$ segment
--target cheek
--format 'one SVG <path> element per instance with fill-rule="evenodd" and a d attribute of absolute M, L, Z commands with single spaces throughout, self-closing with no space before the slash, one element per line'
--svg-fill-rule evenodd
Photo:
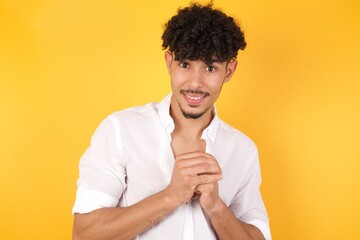
<path fill-rule="evenodd" d="M 180 74 L 179 72 L 172 72 L 171 77 L 171 81 L 173 86 L 179 86 L 183 85 L 186 81 L 186 76 L 185 78 L 184 74 Z"/>
<path fill-rule="evenodd" d="M 181 89 L 182 85 L 182 82 L 175 76 L 174 75 L 171 79 L 171 84 L 172 90 L 176 90 L 176 91 L 180 89 Z"/>
<path fill-rule="evenodd" d="M 171 82 L 172 86 L 179 86 L 180 82 L 178 77 L 176 75 L 172 75 L 171 78 Z"/>
<path fill-rule="evenodd" d="M 222 78 L 213 78 L 215 79 L 210 79 L 207 84 L 208 88 L 215 92 L 220 91 L 221 88 L 224 81 L 224 79 Z"/>

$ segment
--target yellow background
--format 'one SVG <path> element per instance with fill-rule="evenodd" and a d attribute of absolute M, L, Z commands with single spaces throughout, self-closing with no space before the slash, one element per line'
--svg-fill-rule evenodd
<path fill-rule="evenodd" d="M 97 0 L 0 0 L 0 225 L 0 239 L 70 239 L 72 227 L 71 207 L 74 202 L 79 159 L 88 145 L 91 135 L 102 119 L 113 111 L 152 101 L 160 101 L 170 90 L 169 80 L 164 64 L 160 38 L 163 23 L 176 12 L 177 7 L 187 5 L 188 1 L 142 0 L 133 1 Z M 360 2 L 356 0 L 307 0 L 299 1 L 277 0 L 266 1 L 252 0 L 216 0 L 215 5 L 237 18 L 245 30 L 248 46 L 244 52 L 240 52 L 238 69 L 232 80 L 225 86 L 217 105 L 219 114 L 224 120 L 243 131 L 257 143 L 260 154 L 263 180 L 262 191 L 270 218 L 273 238 L 277 240 L 340 239 L 360 239 L 360 18 Z"/>

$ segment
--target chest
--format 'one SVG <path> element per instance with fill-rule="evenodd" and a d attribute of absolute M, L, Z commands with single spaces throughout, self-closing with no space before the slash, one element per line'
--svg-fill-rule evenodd
<path fill-rule="evenodd" d="M 225 202 L 229 203 L 240 187 L 240 183 L 236 181 L 232 177 L 228 178 L 229 174 L 238 176 L 239 177 L 243 175 L 237 171 L 244 168 L 233 164 L 236 158 L 223 149 L 224 147 L 218 144 L 212 144 L 200 139 L 193 141 L 174 135 L 171 136 L 171 140 L 165 135 L 160 134 L 157 132 L 145 134 L 146 140 L 142 139 L 143 144 L 138 144 L 138 138 L 128 138 L 123 147 L 124 151 L 124 160 L 126 175 L 126 189 L 122 198 L 121 205 L 126 206 L 134 204 L 147 197 L 158 192 L 167 187 L 171 180 L 174 165 L 176 156 L 189 152 L 200 151 L 206 151 L 216 157 L 224 173 L 224 179 L 219 182 L 219 193 Z"/>

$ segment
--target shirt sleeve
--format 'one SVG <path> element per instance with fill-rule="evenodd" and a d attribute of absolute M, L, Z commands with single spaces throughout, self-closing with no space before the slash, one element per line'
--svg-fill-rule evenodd
<path fill-rule="evenodd" d="M 260 193 L 261 175 L 258 154 L 256 147 L 254 151 L 250 156 L 250 166 L 247 172 L 244 185 L 230 204 L 230 208 L 239 220 L 252 225 L 256 226 L 263 234 L 266 240 L 270 240 L 272 239 L 269 226 L 269 221 L 267 213 Z"/>
<path fill-rule="evenodd" d="M 72 212 L 75 213 L 87 213 L 99 208 L 110 207 L 116 207 L 126 187 L 126 181 L 125 183 L 126 174 L 124 160 L 124 152 L 121 143 L 119 126 L 117 120 L 114 116 L 109 115 L 98 127 L 92 137 L 90 146 L 81 158 L 79 165 L 79 177 L 77 184 L 76 200 Z"/>

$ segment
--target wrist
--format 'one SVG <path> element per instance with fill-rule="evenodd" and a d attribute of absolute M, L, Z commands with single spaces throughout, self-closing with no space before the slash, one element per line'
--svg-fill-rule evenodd
<path fill-rule="evenodd" d="M 179 201 L 176 194 L 173 194 L 172 191 L 168 190 L 169 189 L 165 189 L 159 193 L 161 194 L 161 195 L 163 199 L 163 203 L 167 206 L 168 206 L 173 209 L 175 209 L 184 204 L 183 202 Z"/>
<path fill-rule="evenodd" d="M 209 217 L 211 218 L 221 216 L 224 212 L 227 207 L 224 202 L 220 199 L 216 203 L 211 206 L 211 208 L 208 208 L 205 210 Z"/>

